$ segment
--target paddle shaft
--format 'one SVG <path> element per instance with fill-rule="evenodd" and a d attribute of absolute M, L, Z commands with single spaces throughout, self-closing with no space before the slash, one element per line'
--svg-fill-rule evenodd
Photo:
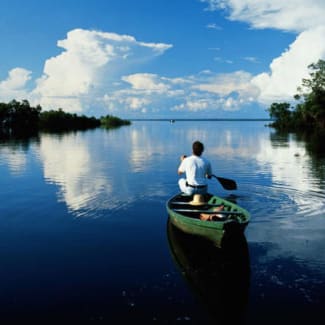
<path fill-rule="evenodd" d="M 235 181 L 234 180 L 221 177 L 219 177 L 215 175 L 212 174 L 211 177 L 213 177 L 217 179 L 224 189 L 229 190 L 235 190 L 237 189 L 237 185 Z"/>

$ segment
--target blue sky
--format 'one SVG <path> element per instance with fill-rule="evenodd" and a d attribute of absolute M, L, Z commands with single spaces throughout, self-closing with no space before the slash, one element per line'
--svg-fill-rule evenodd
<path fill-rule="evenodd" d="M 325 4 L 323 0 L 236 0 L 78 0 L 36 1 L 0 0 L 0 7 L 0 102 L 7 102 L 13 99 L 28 99 L 32 105 L 40 104 L 44 110 L 62 107 L 65 111 L 98 116 L 110 114 L 126 118 L 254 118 L 269 117 L 265 110 L 272 102 L 291 101 L 302 79 L 308 75 L 307 65 L 325 58 Z"/>

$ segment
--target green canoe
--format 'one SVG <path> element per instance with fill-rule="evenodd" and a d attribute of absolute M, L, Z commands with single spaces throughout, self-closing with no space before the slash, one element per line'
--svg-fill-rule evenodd
<path fill-rule="evenodd" d="M 187 233 L 204 237 L 213 242 L 217 247 L 222 247 L 222 241 L 226 234 L 234 233 L 239 231 L 243 232 L 250 219 L 250 214 L 244 209 L 232 202 L 211 194 L 205 194 L 204 205 L 194 206 L 189 203 L 192 201 L 193 197 L 179 193 L 167 201 L 166 206 L 171 222 L 178 228 L 184 232 Z M 217 215 L 219 216 L 212 221 L 206 221 L 200 220 L 200 214 L 208 215 Z M 223 206 L 222 211 L 215 212 L 215 208 Z"/>

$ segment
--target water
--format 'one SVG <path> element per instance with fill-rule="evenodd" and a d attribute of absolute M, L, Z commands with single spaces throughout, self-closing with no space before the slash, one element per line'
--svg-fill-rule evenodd
<path fill-rule="evenodd" d="M 185 323 L 200 324 L 209 323 L 228 324 L 231 319 L 236 323 L 251 324 L 324 323 L 325 291 L 325 156 L 324 143 L 291 135 L 283 136 L 264 126 L 265 122 L 213 121 L 178 121 L 172 124 L 166 121 L 136 121 L 130 126 L 108 131 L 100 129 L 59 135 L 43 134 L 28 140 L 1 140 L 0 145 L 0 280 L 0 318 L 2 322 L 38 321 L 42 323 L 65 321 L 72 323 L 130 323 L 136 320 L 141 323 Z M 212 163 L 215 175 L 236 180 L 238 191 L 225 191 L 215 178 L 209 181 L 210 191 L 220 196 L 232 199 L 251 213 L 251 220 L 237 249 L 225 253 L 196 238 L 185 236 L 169 225 L 165 207 L 166 200 L 177 192 L 177 170 L 180 155 L 189 153 L 193 140 L 200 140 L 207 146 L 204 154 Z"/>

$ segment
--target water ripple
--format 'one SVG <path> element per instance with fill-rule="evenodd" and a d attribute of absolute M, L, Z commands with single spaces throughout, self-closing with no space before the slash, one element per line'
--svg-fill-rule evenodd
<path fill-rule="evenodd" d="M 272 215 L 272 218 L 286 218 L 293 215 L 297 217 L 314 217 L 325 216 L 325 193 L 319 189 L 307 190 L 301 190 L 280 182 L 263 182 L 256 176 L 251 175 L 248 181 L 246 176 L 244 181 L 238 181 L 239 188 L 238 193 L 243 204 L 247 204 L 252 215 L 258 216 L 259 222 Z M 314 187 L 314 183 L 310 182 L 308 186 Z M 257 180 L 260 182 L 255 182 Z"/>

